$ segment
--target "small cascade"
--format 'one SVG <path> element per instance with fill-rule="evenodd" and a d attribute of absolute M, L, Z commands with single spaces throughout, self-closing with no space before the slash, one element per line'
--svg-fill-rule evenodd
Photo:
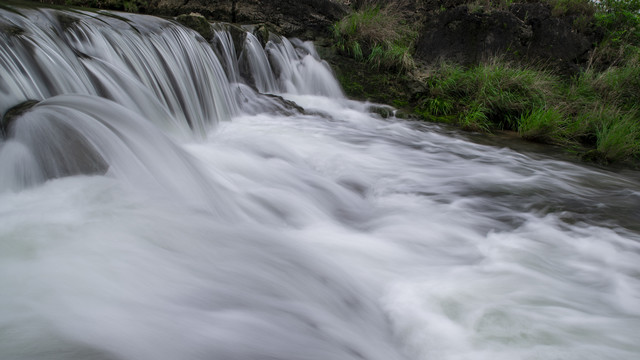
<path fill-rule="evenodd" d="M 612 171 L 574 163 L 509 140 L 499 147 L 474 143 L 467 134 L 436 124 L 377 117 L 366 110 L 369 104 L 344 99 L 338 83 L 311 43 L 271 35 L 266 43 L 232 24 L 215 24 L 210 39 L 167 19 L 121 13 L 20 9 L 0 4 L 0 360 L 191 360 L 236 359 L 323 360 L 640 359 L 640 304 L 640 172 Z"/>
<path fill-rule="evenodd" d="M 203 134 L 218 121 L 229 119 L 239 111 L 222 68 L 212 48 L 187 29 L 162 19 L 141 16 L 125 15 L 130 17 L 97 17 L 89 13 L 75 13 L 40 10 L 26 17 L 10 13 L 3 14 L 1 26 L 20 29 L 17 35 L 1 34 L 4 45 L 0 51 L 0 69 L 7 73 L 0 85 L 0 91 L 9 95 L 0 99 L 0 109 L 2 113 L 15 104 L 28 99 L 45 99 L 52 96 L 71 93 L 93 95 L 113 100 L 153 121 L 167 123 L 173 128 L 188 127 L 198 134 Z"/>
<path fill-rule="evenodd" d="M 290 39 L 271 33 L 264 49 L 257 37 L 250 32 L 244 32 L 241 37 L 237 35 L 244 30 L 227 24 L 213 24 L 214 35 L 212 40 L 212 44 L 226 72 L 228 78 L 231 83 L 242 83 L 252 87 L 255 91 L 266 94 L 319 95 L 334 98 L 344 98 L 344 94 L 328 64 L 319 57 L 312 42 L 304 42 L 298 39 Z"/>
<path fill-rule="evenodd" d="M 268 60 L 260 42 L 253 34 L 247 33 L 242 52 L 239 57 L 239 67 L 244 79 L 258 91 L 262 93 L 275 93 L 279 91 L 275 78 Z"/>
<path fill-rule="evenodd" d="M 227 201 L 221 185 L 214 187 L 206 181 L 187 154 L 142 116 L 108 99 L 85 95 L 59 95 L 42 101 L 15 118 L 8 127 L 8 140 L 0 149 L 0 189 L 18 190 L 21 186 L 33 185 L 44 180 L 74 175 L 108 175 L 136 188 L 166 193 L 213 212 L 221 217 L 234 212 L 235 205 Z"/>
<path fill-rule="evenodd" d="M 289 39 L 281 37 L 274 37 L 274 39 L 268 42 L 265 48 L 275 73 L 278 74 L 279 88 L 281 92 L 302 95 L 319 95 L 336 98 L 345 97 L 329 66 L 326 62 L 321 60 L 311 42 L 303 42 L 297 39 L 292 39 L 295 43 L 295 47 Z"/>
<path fill-rule="evenodd" d="M 240 82 L 240 77 L 239 79 L 240 71 L 238 65 L 238 59 L 237 52 L 235 48 L 234 41 L 230 30 L 228 29 L 230 26 L 225 26 L 221 24 L 212 24 L 213 30 L 214 28 L 213 35 L 212 44 L 228 77 L 229 83 L 236 83 Z M 241 29 L 237 29 L 238 33 Z"/>
<path fill-rule="evenodd" d="M 212 24 L 213 36 L 208 43 L 199 34 L 176 23 L 154 17 L 128 14 L 102 16 L 88 12 L 71 12 L 40 9 L 19 14 L 0 10 L 0 28 L 12 30 L 0 32 L 0 69 L 3 75 L 0 80 L 0 115 L 24 101 L 40 101 L 67 94 L 86 95 L 78 98 L 95 105 L 96 99 L 105 99 L 153 124 L 170 136 L 180 138 L 205 137 L 216 124 L 240 114 L 257 114 L 263 112 L 290 114 L 302 111 L 299 106 L 274 94 L 313 94 L 342 97 L 342 93 L 330 71 L 314 52 L 313 45 L 272 35 L 265 49 L 254 35 L 240 28 L 225 24 Z M 5 133 L 5 144 L 0 147 L 3 172 L 0 189 L 17 189 L 49 179 L 78 174 L 115 173 L 118 167 L 113 163 L 109 142 L 93 139 L 84 120 L 63 120 L 59 112 L 50 113 L 50 102 L 43 102 Z M 78 116 L 76 111 L 65 110 L 66 117 Z M 93 129 L 108 126 L 106 121 Z M 3 129 L 9 128 L 9 124 L 2 124 Z M 45 147 L 37 146 L 44 141 Z"/>

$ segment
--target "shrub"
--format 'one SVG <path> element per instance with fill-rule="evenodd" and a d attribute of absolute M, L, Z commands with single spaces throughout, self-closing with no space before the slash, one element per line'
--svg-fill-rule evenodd
<path fill-rule="evenodd" d="M 595 3 L 598 9 L 595 15 L 595 23 L 605 33 L 604 38 L 598 45 L 595 55 L 595 61 L 605 66 L 625 64 L 629 60 L 638 60 L 640 52 L 639 45 L 640 47 L 640 0 L 602 0 Z"/>

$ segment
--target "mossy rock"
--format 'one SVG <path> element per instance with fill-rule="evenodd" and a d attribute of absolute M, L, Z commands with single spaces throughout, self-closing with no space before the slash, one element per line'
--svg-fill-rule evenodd
<path fill-rule="evenodd" d="M 23 28 L 13 25 L 8 25 L 10 26 L 6 26 L 0 27 L 0 32 L 2 32 L 10 36 L 19 36 L 25 33 L 25 31 Z"/>
<path fill-rule="evenodd" d="M 179 15 L 176 19 L 179 23 L 198 32 L 204 39 L 209 40 L 213 37 L 213 31 L 210 24 L 205 17 L 200 14 L 196 13 L 192 13 L 186 14 Z"/>
<path fill-rule="evenodd" d="M 395 109 L 392 107 L 384 105 L 373 105 L 369 107 L 369 112 L 380 116 L 383 118 L 389 118 L 394 116 Z"/>

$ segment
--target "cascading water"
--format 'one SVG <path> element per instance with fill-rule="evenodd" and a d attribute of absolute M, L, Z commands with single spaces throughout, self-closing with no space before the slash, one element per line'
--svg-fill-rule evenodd
<path fill-rule="evenodd" d="M 0 146 L 0 359 L 92 360 L 193 359 L 617 359 L 631 360 L 640 357 L 636 334 L 640 333 L 640 189 L 638 172 L 610 172 L 549 157 L 542 153 L 474 143 L 462 134 L 441 127 L 371 116 L 365 104 L 344 99 L 337 83 L 310 43 L 273 37 L 263 49 L 251 34 L 238 43 L 222 25 L 215 25 L 212 40 L 168 21 L 139 15 L 18 9 L 0 12 L 0 112 L 4 114 Z"/>

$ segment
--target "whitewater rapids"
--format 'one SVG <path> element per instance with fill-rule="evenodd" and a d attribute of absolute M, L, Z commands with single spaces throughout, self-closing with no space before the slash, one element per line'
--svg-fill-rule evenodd
<path fill-rule="evenodd" d="M 25 29 L 18 39 L 3 33 L 0 57 L 2 112 L 27 98 L 40 101 L 15 121 L 0 145 L 0 360 L 149 360 L 259 359 L 572 360 L 632 360 L 640 357 L 640 225 L 640 177 L 637 172 L 604 170 L 535 152 L 473 142 L 468 135 L 443 127 L 371 115 L 368 104 L 347 100 L 310 44 L 275 38 L 261 50 L 249 34 L 242 55 L 234 52 L 224 31 L 217 29 L 218 52 L 196 33 L 164 20 L 125 14 L 129 22 L 93 14 L 66 14 L 78 18 L 74 26 L 52 35 L 46 29 L 60 26 L 55 10 L 28 11 L 24 17 L 0 9 L 1 23 Z M 69 128 L 76 140 L 108 166 L 104 171 L 86 171 L 69 146 Z M 302 113 L 278 98 L 259 94 L 275 93 L 305 109 Z"/>

